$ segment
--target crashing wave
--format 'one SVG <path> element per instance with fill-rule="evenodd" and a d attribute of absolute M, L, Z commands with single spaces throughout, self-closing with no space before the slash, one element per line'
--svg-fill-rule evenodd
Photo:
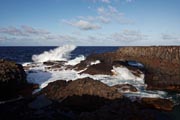
<path fill-rule="evenodd" d="M 33 54 L 32 59 L 34 62 L 38 62 L 53 61 L 67 61 L 70 57 L 70 53 L 77 47 L 73 45 L 63 45 L 65 46 L 61 46 L 52 50 L 48 51 L 46 51 L 38 55 L 34 55 Z"/>

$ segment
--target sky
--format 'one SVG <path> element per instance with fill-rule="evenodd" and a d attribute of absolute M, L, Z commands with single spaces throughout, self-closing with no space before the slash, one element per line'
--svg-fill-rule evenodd
<path fill-rule="evenodd" d="M 180 45 L 180 0 L 0 0 L 0 46 L 61 46 L 67 44 L 71 44 L 79 46 L 141 46 L 164 45 Z"/>

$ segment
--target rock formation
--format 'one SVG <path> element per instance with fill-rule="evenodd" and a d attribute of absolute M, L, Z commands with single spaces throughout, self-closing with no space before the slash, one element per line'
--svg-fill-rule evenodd
<path fill-rule="evenodd" d="M 28 96 L 26 95 L 31 95 L 33 90 L 38 88 L 38 86 L 36 85 L 31 84 L 27 83 L 26 78 L 26 74 L 22 66 L 22 65 L 14 63 L 16 62 L 9 61 L 2 59 L 0 61 L 0 100 L 3 100 L 12 99 L 19 96 L 19 95 Z"/>
<path fill-rule="evenodd" d="M 96 54 L 89 56 L 86 60 L 81 62 L 79 65 L 76 65 L 77 68 L 82 68 L 82 66 L 86 66 L 88 62 L 88 61 L 92 61 L 99 60 L 108 64 L 113 64 L 114 61 L 121 61 L 125 63 L 128 61 L 136 61 L 141 63 L 144 65 L 145 73 L 145 83 L 148 84 L 147 90 L 148 89 L 171 90 L 174 91 L 180 91 L 180 47 L 178 46 L 152 46 L 150 47 L 125 47 L 121 48 L 114 52 L 105 53 L 101 54 Z"/>

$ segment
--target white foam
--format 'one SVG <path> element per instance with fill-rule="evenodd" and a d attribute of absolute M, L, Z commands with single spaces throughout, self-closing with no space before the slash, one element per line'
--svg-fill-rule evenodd
<path fill-rule="evenodd" d="M 67 65 L 73 65 L 73 66 L 80 63 L 81 61 L 85 60 L 85 58 L 82 54 L 81 56 L 79 56 L 74 59 L 70 60 L 66 63 L 64 64 Z"/>
<path fill-rule="evenodd" d="M 70 52 L 74 50 L 76 47 L 77 46 L 71 45 L 66 45 L 59 47 L 52 50 L 43 52 L 43 53 L 38 55 L 34 55 L 33 54 L 32 59 L 34 62 L 38 62 L 53 61 L 64 61 L 68 60 L 70 56 Z"/>
<path fill-rule="evenodd" d="M 91 62 L 90 65 L 95 65 L 100 63 L 100 61 L 98 60 Z"/>
<path fill-rule="evenodd" d="M 132 74 L 131 71 L 125 67 L 114 67 L 113 65 L 113 70 L 112 70 L 117 77 L 122 80 L 129 80 L 138 81 L 140 83 L 144 84 L 144 74 L 143 73 L 139 75 L 141 76 L 139 77 L 138 77 L 134 75 L 133 76 L 133 72 Z"/>
<path fill-rule="evenodd" d="M 29 82 L 36 83 L 40 85 L 40 89 L 39 90 L 45 87 L 51 82 L 58 80 L 66 80 L 66 81 L 70 80 L 74 80 L 82 78 L 89 77 L 95 80 L 98 80 L 110 86 L 116 85 L 119 84 L 130 84 L 134 86 L 138 89 L 138 92 L 134 92 L 126 91 L 125 95 L 133 99 L 135 98 L 148 97 L 160 97 L 164 96 L 164 92 L 160 91 L 155 92 L 147 91 L 145 89 L 146 86 L 144 82 L 144 75 L 142 72 L 139 77 L 134 75 L 132 72 L 125 67 L 113 67 L 112 71 L 116 74 L 112 75 L 98 75 L 82 74 L 78 74 L 82 72 L 81 71 L 71 70 L 66 70 L 65 66 L 58 70 L 56 69 L 55 68 L 50 70 L 46 69 L 44 69 L 48 66 L 41 64 L 43 63 L 29 63 L 23 65 L 29 65 L 29 66 L 33 65 L 33 67 L 29 69 L 30 72 L 27 71 L 28 74 L 27 79 Z M 79 56 L 72 60 L 67 61 L 66 65 L 74 65 L 85 59 L 85 57 L 83 56 Z M 100 61 L 95 61 L 91 63 L 91 65 L 100 63 Z"/>

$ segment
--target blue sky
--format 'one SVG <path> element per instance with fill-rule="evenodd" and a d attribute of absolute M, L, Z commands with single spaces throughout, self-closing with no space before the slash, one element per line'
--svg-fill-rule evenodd
<path fill-rule="evenodd" d="M 180 0 L 0 0 L 0 46 L 60 46 L 66 44 L 74 44 L 80 46 L 114 46 L 155 45 L 180 45 Z"/>

